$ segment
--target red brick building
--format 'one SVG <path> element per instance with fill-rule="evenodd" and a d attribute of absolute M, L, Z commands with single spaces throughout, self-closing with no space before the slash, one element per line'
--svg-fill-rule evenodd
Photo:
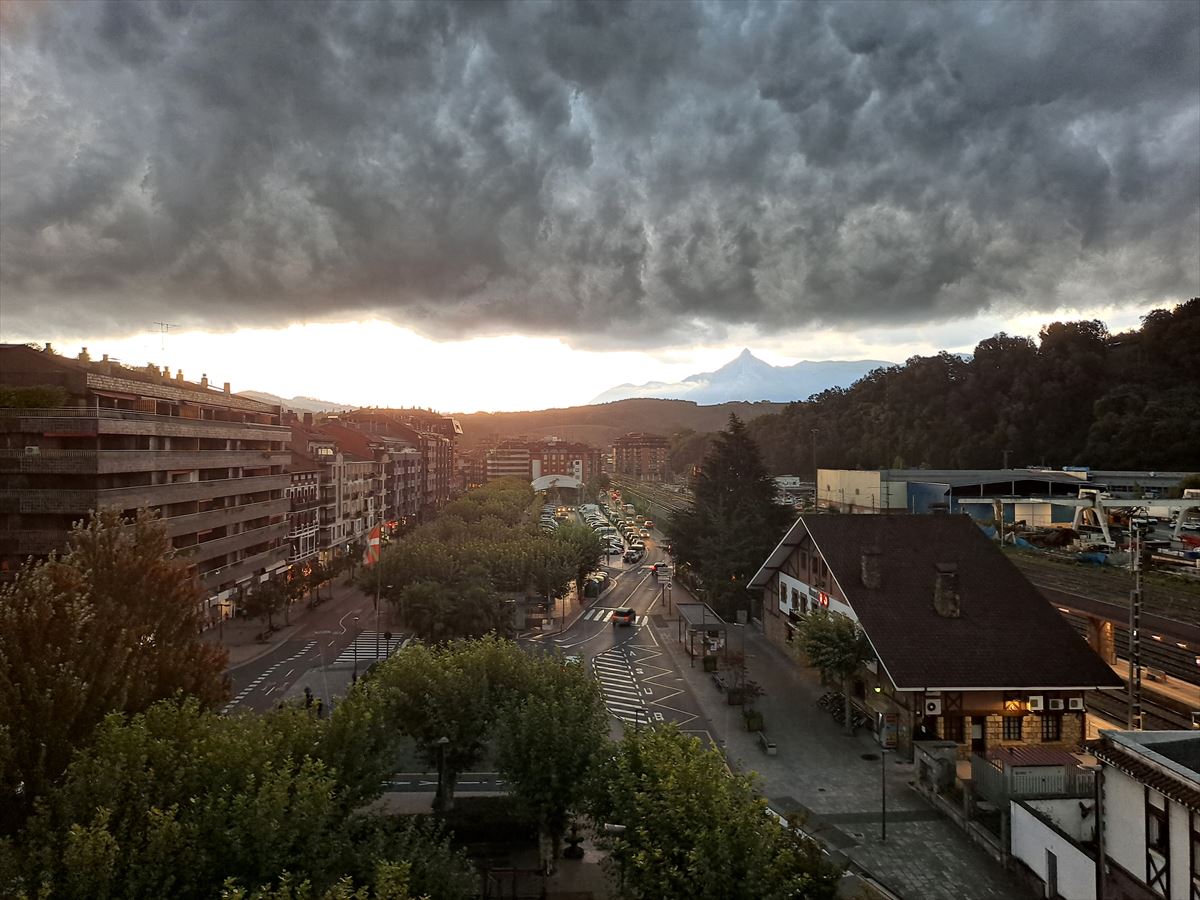
<path fill-rule="evenodd" d="M 659 435 L 643 433 L 630 433 L 614 441 L 614 466 L 617 474 L 628 475 L 645 481 L 660 482 L 666 480 L 670 442 L 669 438 Z"/>

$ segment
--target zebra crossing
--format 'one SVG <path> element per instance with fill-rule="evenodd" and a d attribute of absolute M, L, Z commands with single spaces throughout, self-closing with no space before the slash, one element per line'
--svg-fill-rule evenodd
<path fill-rule="evenodd" d="M 369 630 L 358 634 L 352 643 L 343 650 L 332 662 L 328 663 L 327 668 L 346 668 L 354 666 L 355 662 L 361 665 L 368 665 L 379 659 L 386 659 L 397 650 L 403 648 L 410 639 L 404 635 L 392 633 L 389 641 L 384 632 Z"/>
<path fill-rule="evenodd" d="M 586 611 L 582 617 L 585 620 L 597 622 L 608 622 L 616 611 L 616 608 L 593 608 Z M 648 616 L 640 615 L 635 618 L 635 625 L 645 625 L 648 621 Z"/>
<path fill-rule="evenodd" d="M 611 648 L 592 657 L 593 671 L 599 683 L 606 708 L 616 719 L 633 724 L 649 724 L 655 720 L 663 720 L 661 713 L 649 713 L 644 697 L 644 689 L 639 684 L 629 660 L 620 648 Z"/>
<path fill-rule="evenodd" d="M 278 661 L 259 674 L 253 681 L 244 688 L 228 703 L 222 708 L 222 714 L 227 714 L 232 711 L 234 707 L 240 703 L 277 669 L 284 665 L 291 663 L 310 652 L 317 646 L 317 641 L 308 641 L 302 649 L 286 659 Z"/>

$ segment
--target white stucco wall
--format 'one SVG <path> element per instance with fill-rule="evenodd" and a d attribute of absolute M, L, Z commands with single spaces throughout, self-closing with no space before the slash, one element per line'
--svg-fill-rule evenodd
<path fill-rule="evenodd" d="M 1057 888 L 1059 896 L 1075 900 L 1096 900 L 1095 881 L 1096 873 L 1095 862 L 1074 843 L 1060 835 L 1029 811 L 1015 802 L 1011 802 L 1011 854 L 1023 862 L 1045 883 L 1047 876 L 1047 850 L 1057 858 Z"/>
<path fill-rule="evenodd" d="M 1189 828 L 1188 811 L 1180 804 L 1167 799 L 1170 849 L 1170 889 L 1169 896 L 1174 900 L 1188 900 L 1190 888 Z"/>
<path fill-rule="evenodd" d="M 1110 766 L 1105 765 L 1103 774 L 1104 794 L 1103 799 L 1105 848 L 1107 856 L 1140 879 L 1144 878 L 1145 868 L 1145 801 L 1144 788 L 1142 784 Z"/>

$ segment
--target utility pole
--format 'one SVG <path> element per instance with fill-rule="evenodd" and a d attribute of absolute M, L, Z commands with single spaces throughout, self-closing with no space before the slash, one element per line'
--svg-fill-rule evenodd
<path fill-rule="evenodd" d="M 814 510 L 819 505 L 817 501 L 819 490 L 818 483 L 817 452 L 817 437 L 819 430 L 811 427 L 813 468 L 814 474 L 814 493 L 813 502 Z"/>
<path fill-rule="evenodd" d="M 1132 530 L 1131 559 L 1134 573 L 1134 586 L 1130 596 L 1128 692 L 1129 698 L 1127 725 L 1128 730 L 1142 729 L 1141 704 L 1140 626 L 1142 599 L 1141 572 L 1144 535 L 1140 527 L 1135 526 Z"/>
<path fill-rule="evenodd" d="M 1002 468 L 1006 470 L 1009 468 L 1009 456 L 1012 450 L 1006 449 L 1002 451 L 1003 453 L 1003 463 Z"/>

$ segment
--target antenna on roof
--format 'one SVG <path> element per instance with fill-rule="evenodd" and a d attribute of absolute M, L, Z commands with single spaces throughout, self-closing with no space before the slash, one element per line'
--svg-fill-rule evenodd
<path fill-rule="evenodd" d="M 175 327 L 175 328 L 180 327 L 176 324 L 156 321 L 154 324 L 159 327 L 160 335 L 160 350 L 165 350 L 165 338 L 167 335 L 170 328 Z"/>

